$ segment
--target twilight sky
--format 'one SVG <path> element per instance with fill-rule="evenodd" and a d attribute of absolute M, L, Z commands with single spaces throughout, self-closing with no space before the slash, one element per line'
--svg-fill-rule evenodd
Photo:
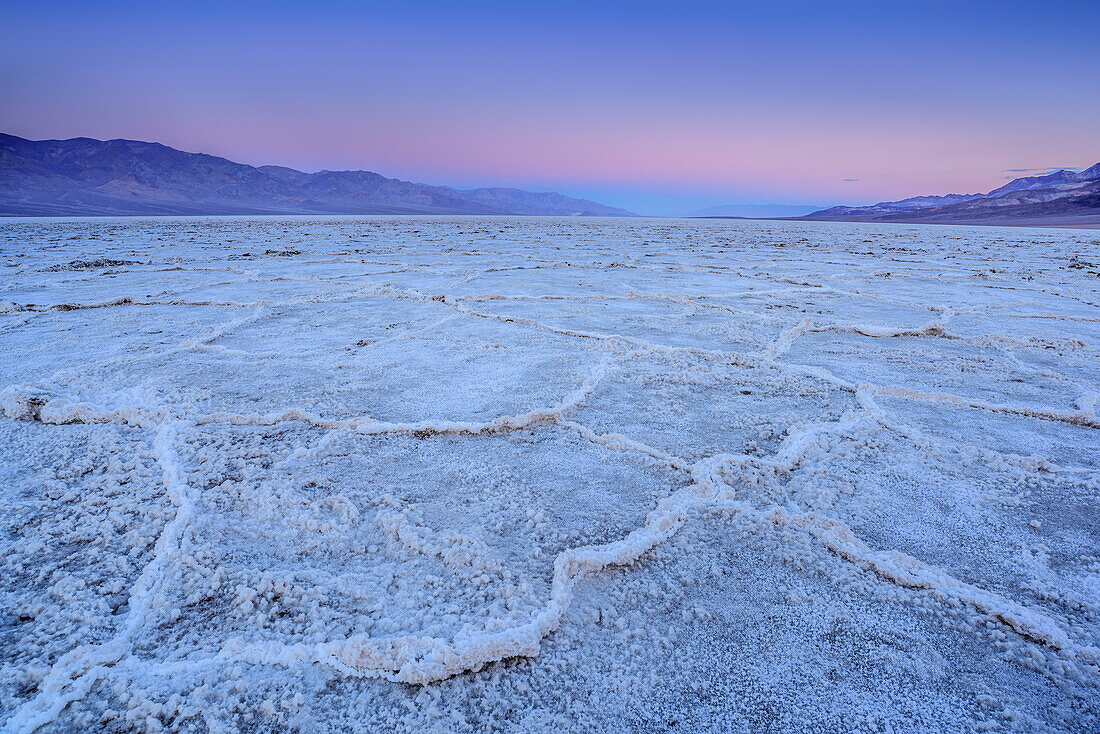
<path fill-rule="evenodd" d="M 1100 159 L 1100 2 L 773 2 L 571 2 L 205 2 L 0 2 L 0 131 L 35 139 L 83 136 L 150 140 L 252 164 L 283 164 L 303 170 L 362 168 L 405 179 L 458 186 L 505 185 L 567 193 L 654 214 L 678 214 L 713 205 L 866 203 L 918 194 L 986 191 L 1029 169 L 1089 166 Z"/>

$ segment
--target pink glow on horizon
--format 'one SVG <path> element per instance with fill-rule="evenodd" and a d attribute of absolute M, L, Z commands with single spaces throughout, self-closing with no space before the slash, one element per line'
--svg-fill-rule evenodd
<path fill-rule="evenodd" d="M 150 135 L 153 125 L 132 124 L 131 132 L 102 132 L 99 136 L 151 139 L 194 152 L 207 152 L 254 165 L 284 165 L 305 170 L 361 168 L 400 178 L 461 186 L 485 185 L 556 186 L 572 182 L 588 186 L 652 187 L 666 185 L 680 190 L 746 192 L 803 201 L 868 201 L 930 193 L 965 193 L 992 189 L 1002 183 L 1006 148 L 1027 151 L 1027 157 L 1010 159 L 1021 167 L 1046 165 L 1048 161 L 1065 161 L 1067 165 L 1088 165 L 1095 161 L 1075 160 L 1073 147 L 1058 138 L 1027 129 L 994 137 L 984 133 L 946 136 L 932 125 L 898 124 L 887 127 L 840 120 L 810 124 L 746 122 L 735 128 L 718 123 L 665 125 L 653 120 L 499 120 L 491 127 L 482 120 L 464 124 L 453 116 L 445 130 L 417 119 L 375 119 L 364 122 L 338 118 L 281 119 L 277 129 L 243 116 L 220 120 L 216 125 L 157 125 L 160 135 Z"/>

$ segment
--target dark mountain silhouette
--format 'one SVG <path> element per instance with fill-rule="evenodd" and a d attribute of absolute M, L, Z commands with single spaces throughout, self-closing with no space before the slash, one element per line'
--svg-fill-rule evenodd
<path fill-rule="evenodd" d="M 503 214 L 585 216 L 632 216 L 631 212 L 555 193 L 534 193 L 512 188 L 457 189 L 402 181 L 366 171 L 323 171 L 311 174 L 276 166 L 253 167 L 210 155 L 183 152 L 160 144 L 120 139 L 104 141 L 87 138 L 35 141 L 0 133 L 0 214 L 36 216 L 249 214 Z"/>
<path fill-rule="evenodd" d="M 954 194 L 911 198 L 861 207 L 838 206 L 812 213 L 803 218 L 817 220 L 928 223 L 1041 225 L 1051 224 L 1068 225 L 1100 225 L 1100 163 L 1082 171 L 1061 170 L 1045 175 L 1018 178 L 985 194 Z"/>

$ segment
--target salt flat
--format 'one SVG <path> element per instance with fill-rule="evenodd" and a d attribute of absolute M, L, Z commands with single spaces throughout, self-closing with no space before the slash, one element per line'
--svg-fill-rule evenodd
<path fill-rule="evenodd" d="M 1100 712 L 1100 233 L 1093 231 L 699 220 L 367 217 L 0 220 L 0 550 L 0 717 L 6 731 L 318 731 L 1097 730 Z"/>

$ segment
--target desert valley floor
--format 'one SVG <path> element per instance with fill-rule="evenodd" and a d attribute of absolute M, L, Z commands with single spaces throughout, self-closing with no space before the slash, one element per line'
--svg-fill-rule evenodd
<path fill-rule="evenodd" d="M 364 217 L 0 220 L 0 726 L 4 732 L 254 731 L 1097 731 L 1100 712 L 1100 231 L 700 220 Z"/>

